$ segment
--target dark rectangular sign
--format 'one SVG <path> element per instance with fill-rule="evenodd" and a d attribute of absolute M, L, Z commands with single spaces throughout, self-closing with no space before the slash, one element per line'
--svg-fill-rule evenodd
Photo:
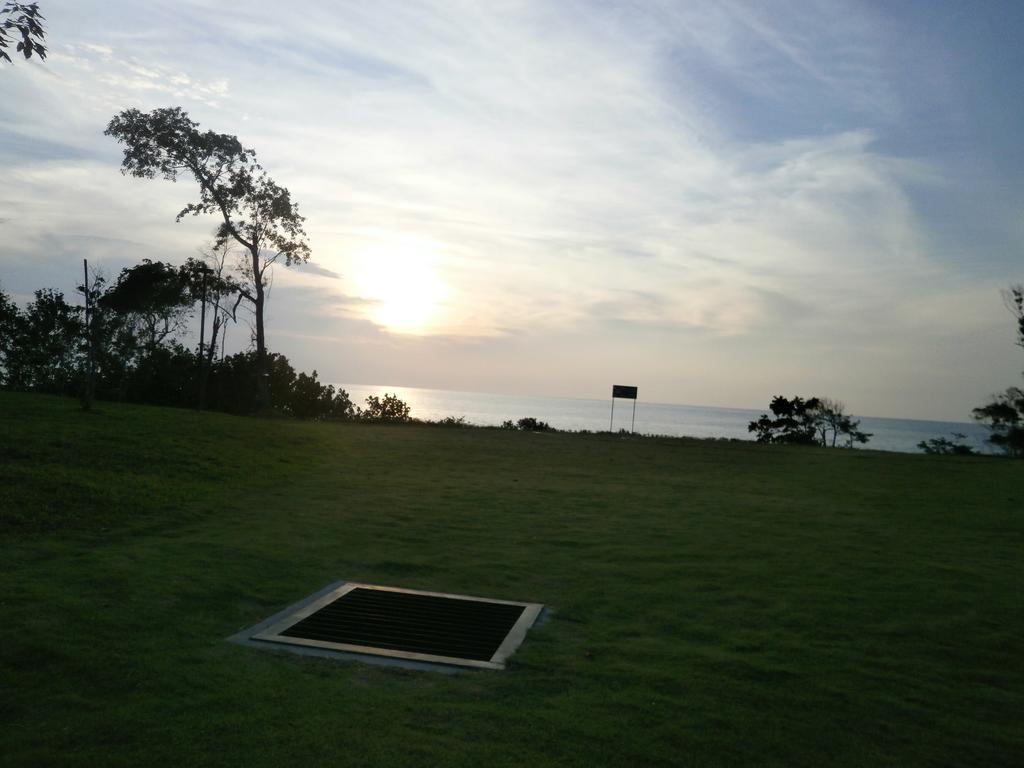
<path fill-rule="evenodd" d="M 638 388 L 635 386 L 613 385 L 613 390 L 612 397 L 614 398 L 637 399 L 637 394 Z"/>

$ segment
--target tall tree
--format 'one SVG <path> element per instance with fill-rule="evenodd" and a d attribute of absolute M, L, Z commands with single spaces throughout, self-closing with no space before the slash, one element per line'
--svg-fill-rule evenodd
<path fill-rule="evenodd" d="M 13 63 L 6 50 L 12 40 L 20 36 L 21 40 L 16 44 L 16 51 L 23 54 L 25 59 L 29 59 L 34 54 L 45 60 L 47 51 L 42 42 L 46 34 L 41 23 L 45 20 L 36 3 L 26 4 L 10 1 L 0 7 L 0 56 L 0 60 L 5 60 L 9 63 Z"/>
<path fill-rule="evenodd" d="M 177 215 L 178 222 L 186 215 L 213 214 L 221 219 L 216 231 L 216 243 L 219 248 L 232 240 L 246 250 L 239 294 L 251 304 L 255 315 L 255 341 L 258 364 L 258 399 L 261 406 L 269 406 L 268 369 L 264 322 L 266 297 L 272 265 L 282 262 L 287 266 L 308 261 L 310 254 L 301 216 L 287 189 L 276 184 L 257 161 L 254 150 L 243 147 L 236 136 L 201 130 L 181 107 L 169 107 L 144 113 L 136 109 L 124 110 L 111 120 L 105 132 L 124 145 L 123 174 L 142 178 L 162 177 L 173 182 L 180 172 L 190 174 L 199 185 L 199 200 L 188 204 Z"/>

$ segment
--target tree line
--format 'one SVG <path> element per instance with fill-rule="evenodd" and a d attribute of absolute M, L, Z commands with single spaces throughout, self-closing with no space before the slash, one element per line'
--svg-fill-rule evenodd
<path fill-rule="evenodd" d="M 220 275 L 206 262 L 194 258 L 179 267 L 147 260 L 123 270 L 112 285 L 101 277 L 77 288 L 80 294 L 88 293 L 92 310 L 87 322 L 84 306 L 69 303 L 62 292 L 52 289 L 35 290 L 34 299 L 21 309 L 0 286 L 0 388 L 86 398 L 91 351 L 93 395 L 100 400 L 189 408 L 204 408 L 240 415 L 267 411 L 303 419 L 411 422 L 410 407 L 394 394 L 368 397 L 364 407 L 356 406 L 345 390 L 319 381 L 317 372 L 297 372 L 284 355 L 268 352 L 262 365 L 255 350 L 224 355 L 223 332 L 233 315 L 231 278 Z M 198 312 L 210 333 L 194 348 L 184 343 Z M 263 405 L 256 379 L 266 375 L 270 406 Z"/>
<path fill-rule="evenodd" d="M 224 332 L 233 315 L 231 278 L 220 275 L 204 261 L 192 258 L 179 267 L 147 260 L 123 270 L 111 285 L 99 276 L 77 290 L 88 297 L 91 310 L 87 320 L 84 306 L 69 303 L 62 292 L 52 289 L 35 290 L 34 299 L 21 309 L 0 287 L 0 387 L 5 389 L 177 407 L 202 407 L 234 414 L 249 414 L 268 408 L 301 418 L 328 419 L 352 418 L 360 414 L 345 391 L 319 382 L 317 373 L 296 372 L 285 356 L 269 352 L 261 362 L 255 350 L 225 356 L 223 349 Z M 204 314 L 204 341 L 194 348 L 185 343 L 197 311 Z M 264 376 L 264 390 L 273 395 L 269 404 L 262 401 L 258 381 Z"/>

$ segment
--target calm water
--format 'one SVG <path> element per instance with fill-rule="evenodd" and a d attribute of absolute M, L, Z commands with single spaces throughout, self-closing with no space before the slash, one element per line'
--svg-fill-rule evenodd
<path fill-rule="evenodd" d="M 531 416 L 560 429 L 599 431 L 609 429 L 611 400 L 600 400 L 518 396 L 376 385 L 339 384 L 357 405 L 363 405 L 368 395 L 396 394 L 411 407 L 411 415 L 418 419 L 437 420 L 450 416 L 464 417 L 468 423 L 484 426 L 496 426 L 505 421 Z M 636 433 L 709 438 L 725 438 L 752 439 L 746 425 L 763 411 L 649 403 L 639 400 L 636 405 Z M 988 433 L 979 424 L 861 417 L 861 429 L 873 434 L 866 448 L 918 453 L 917 442 L 937 437 L 949 437 L 954 431 L 967 435 L 967 442 L 977 448 L 987 450 L 984 441 Z M 626 400 L 615 400 L 614 429 L 630 429 L 633 402 Z"/>

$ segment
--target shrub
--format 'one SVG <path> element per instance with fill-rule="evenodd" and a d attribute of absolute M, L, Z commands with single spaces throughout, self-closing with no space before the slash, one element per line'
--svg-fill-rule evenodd
<path fill-rule="evenodd" d="M 925 454 L 952 455 L 973 455 L 977 452 L 971 447 L 962 442 L 966 439 L 966 435 L 959 433 L 952 433 L 953 440 L 943 437 L 933 438 L 926 441 L 922 440 L 917 445 Z"/>
<path fill-rule="evenodd" d="M 447 416 L 435 422 L 434 423 L 440 426 L 451 427 L 462 427 L 469 426 L 464 416 L 457 417 L 453 416 Z"/>
<path fill-rule="evenodd" d="M 366 408 L 359 414 L 363 420 L 385 422 L 409 422 L 411 408 L 396 395 L 385 393 L 383 399 L 371 395 L 366 398 Z"/>
<path fill-rule="evenodd" d="M 533 417 L 526 417 L 518 420 L 516 427 L 520 430 L 525 431 L 552 431 L 550 425 Z"/>

